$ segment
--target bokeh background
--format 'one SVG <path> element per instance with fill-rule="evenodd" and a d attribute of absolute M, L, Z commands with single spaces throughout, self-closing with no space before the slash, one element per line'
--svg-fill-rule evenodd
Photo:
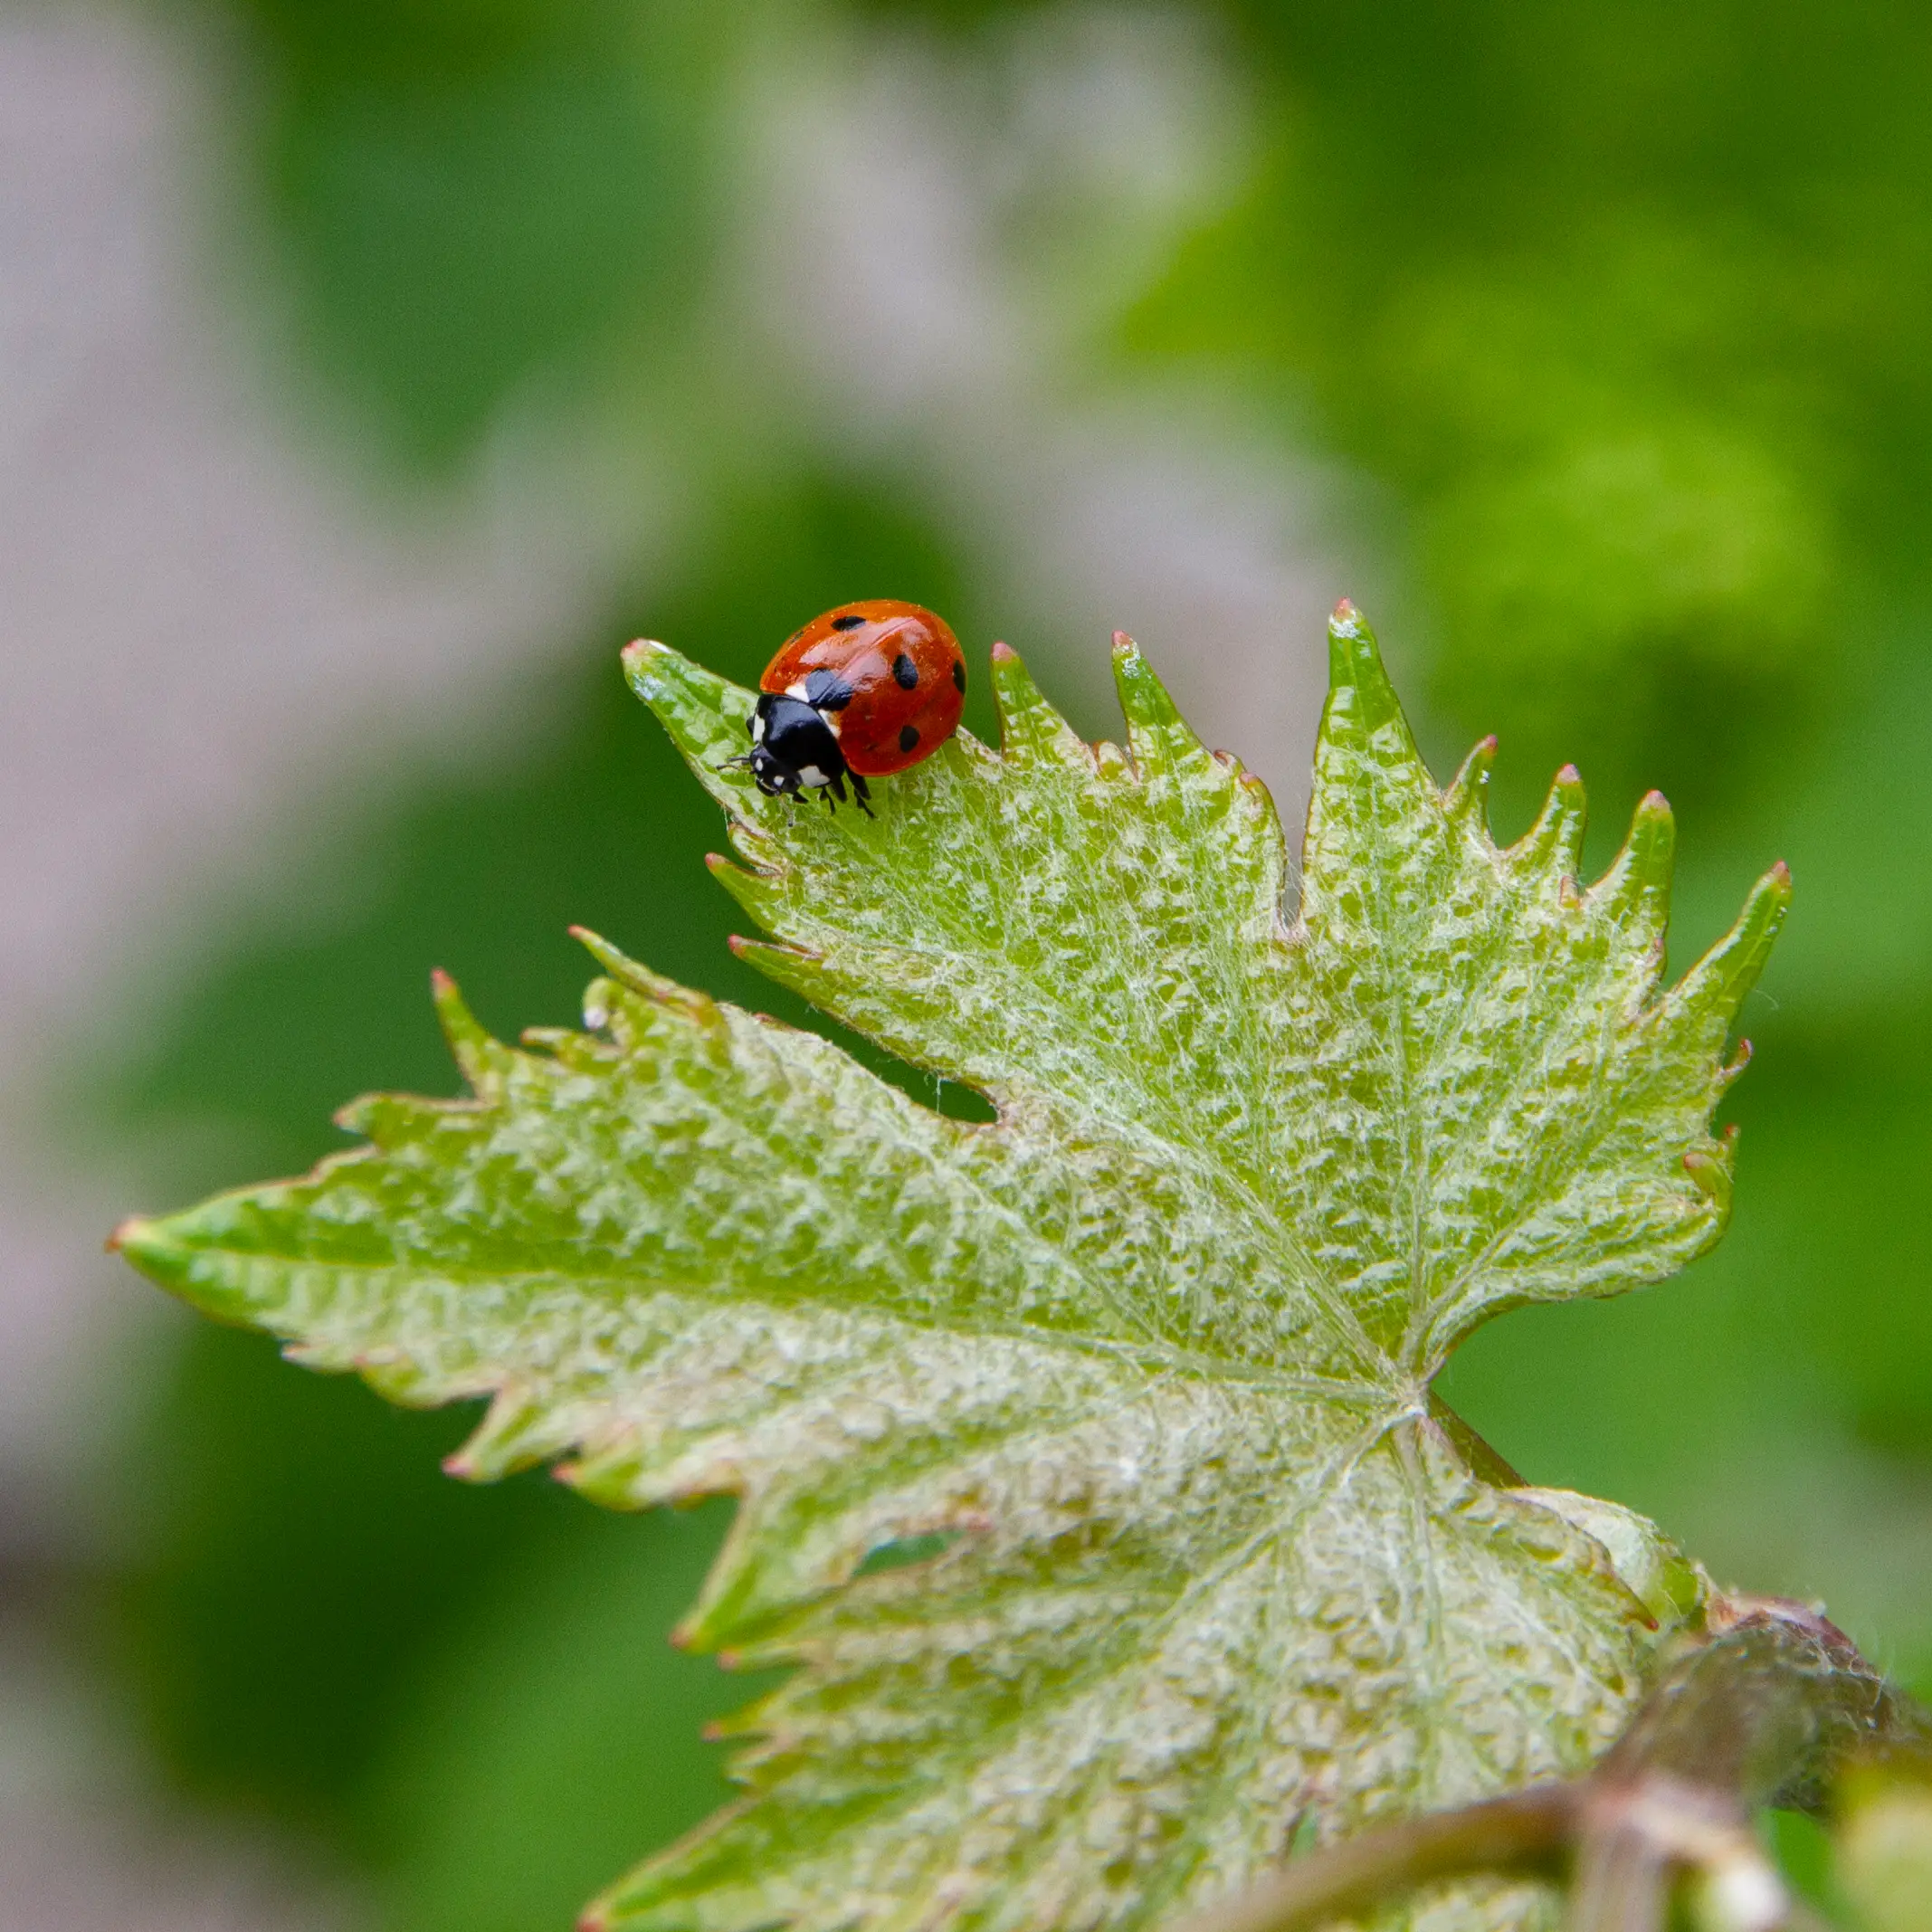
<path fill-rule="evenodd" d="M 617 679 L 616 648 L 648 633 L 748 680 L 785 633 L 829 602 L 885 594 L 937 604 L 976 653 L 1008 637 L 1085 729 L 1107 729 L 1106 635 L 1133 629 L 1208 736 L 1241 752 L 1299 821 L 1329 604 L 1347 591 L 1375 618 L 1440 771 L 1483 730 L 1502 735 L 1498 823 L 1518 828 L 1565 758 L 1590 781 L 1598 859 L 1651 784 L 1680 810 L 1679 966 L 1717 932 L 1773 857 L 1794 864 L 1797 910 L 1747 1023 L 1759 1054 L 1731 1109 L 1745 1129 L 1737 1223 L 1721 1249 L 1673 1284 L 1615 1304 L 1520 1314 L 1482 1334 L 1449 1371 L 1449 1395 L 1535 1481 L 1590 1489 L 1651 1511 L 1730 1584 L 1818 1598 L 1893 1670 L 1932 1689 L 1932 77 L 1924 9 L 1880 1 L 1613 0 L 1587 10 L 1507 0 L 228 0 L 123 6 L 6 2 L 0 24 L 0 1927 L 560 1929 L 590 1890 L 710 1808 L 725 1788 L 698 1727 L 745 1689 L 663 1644 L 725 1516 L 608 1518 L 535 1477 L 478 1491 L 436 1472 L 465 1418 L 404 1413 L 176 1311 L 99 1251 L 117 1216 L 305 1165 L 338 1143 L 331 1109 L 371 1086 L 451 1091 L 424 977 L 446 966 L 498 1031 L 570 1019 L 589 966 L 563 933 L 576 918 L 687 982 L 789 1012 L 727 954 L 728 909 L 699 863 L 720 826 Z"/>

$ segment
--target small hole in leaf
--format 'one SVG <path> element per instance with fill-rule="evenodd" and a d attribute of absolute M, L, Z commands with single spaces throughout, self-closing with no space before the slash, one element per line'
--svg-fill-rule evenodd
<path fill-rule="evenodd" d="M 973 1124 L 991 1124 L 998 1119 L 997 1109 L 976 1090 L 937 1076 L 933 1077 L 934 1109 L 947 1118 Z"/>
<path fill-rule="evenodd" d="M 879 1546 L 871 1550 L 857 1569 L 854 1577 L 862 1577 L 923 1561 L 942 1554 L 957 1537 L 957 1532 L 928 1532 L 899 1538 Z"/>

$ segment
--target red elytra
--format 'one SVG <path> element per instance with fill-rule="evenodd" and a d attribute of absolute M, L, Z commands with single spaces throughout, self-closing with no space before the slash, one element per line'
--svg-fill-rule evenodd
<path fill-rule="evenodd" d="M 785 641 L 759 680 L 762 691 L 795 698 L 814 707 L 831 728 L 850 772 L 862 777 L 885 776 L 918 764 L 955 733 L 960 721 L 966 678 L 963 653 L 950 627 L 934 613 L 910 603 L 883 599 L 845 603 L 821 614 Z"/>

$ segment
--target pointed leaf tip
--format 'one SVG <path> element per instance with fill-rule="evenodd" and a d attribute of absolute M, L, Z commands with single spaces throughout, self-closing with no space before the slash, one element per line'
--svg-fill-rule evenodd
<path fill-rule="evenodd" d="M 1662 793 L 1652 789 L 1639 802 L 1623 847 L 1590 894 L 1624 930 L 1626 941 L 1651 946 L 1660 969 L 1668 919 L 1675 848 L 1675 816 Z"/>
<path fill-rule="evenodd" d="M 469 1008 L 455 980 L 438 967 L 431 975 L 433 1004 L 446 1043 L 462 1075 L 480 1099 L 493 1094 L 500 1071 L 498 1062 L 502 1051 Z M 352 1131 L 366 1131 L 360 1124 L 362 1102 L 356 1102 L 338 1113 L 338 1122 Z"/>
<path fill-rule="evenodd" d="M 1678 987 L 1673 997 L 1685 1005 L 1705 1004 L 1727 1024 L 1735 1016 L 1757 981 L 1789 909 L 1793 884 L 1787 864 L 1779 860 L 1756 882 L 1733 928 L 1699 960 Z"/>
<path fill-rule="evenodd" d="M 1661 791 L 1652 789 L 1641 799 L 1634 812 L 1626 842 L 1626 851 L 1641 847 L 1656 862 L 1655 855 L 1661 852 L 1666 878 L 1674 847 L 1675 826 L 1674 814 L 1668 800 Z"/>
<path fill-rule="evenodd" d="M 638 991 L 655 996 L 674 984 L 640 965 L 599 934 L 581 925 L 574 924 L 568 928 L 569 936 L 583 947 L 614 978 Z"/>
<path fill-rule="evenodd" d="M 997 644 L 992 653 L 992 687 L 1001 722 L 1002 756 L 1024 762 L 1043 757 L 1051 764 L 1087 758 L 1078 739 L 1033 680 L 1019 653 L 1004 644 Z"/>
<path fill-rule="evenodd" d="M 450 974 L 439 967 L 432 969 L 430 977 L 433 1002 L 439 1022 L 452 1050 L 460 1053 L 464 1043 L 483 1039 L 483 1030 L 467 1006 L 457 983 Z"/>
<path fill-rule="evenodd" d="M 157 1272 L 163 1254 L 173 1254 L 173 1246 L 161 1232 L 160 1217 L 136 1215 L 124 1218 L 112 1231 L 105 1244 L 105 1252 L 119 1254 L 132 1265 L 158 1280 L 165 1278 Z"/>
<path fill-rule="evenodd" d="M 1399 701 L 1386 673 L 1374 631 L 1351 602 L 1345 598 L 1337 607 L 1328 623 L 1330 699 L 1352 691 L 1356 710 L 1368 729 L 1402 717 Z"/>
<path fill-rule="evenodd" d="M 1694 1148 L 1682 1155 L 1681 1166 L 1705 1198 L 1722 1203 L 1727 1198 L 1731 1178 L 1727 1149 L 1728 1137 L 1716 1149 Z"/>
<path fill-rule="evenodd" d="M 620 664 L 623 676 L 633 690 L 642 701 L 652 705 L 662 691 L 660 661 L 676 655 L 653 639 L 637 639 L 623 647 L 620 653 Z"/>
<path fill-rule="evenodd" d="M 626 646 L 620 654 L 623 673 L 633 693 L 654 712 L 689 760 L 700 742 L 694 732 L 703 719 L 712 719 L 738 690 L 730 681 L 700 667 L 667 644 L 642 638 Z"/>
<path fill-rule="evenodd" d="M 1330 649 L 1331 684 L 1355 681 L 1347 672 L 1365 661 L 1379 656 L 1374 633 L 1349 600 L 1344 599 L 1332 614 L 1328 626 Z"/>
<path fill-rule="evenodd" d="M 1556 772 L 1538 818 L 1510 851 L 1517 862 L 1530 868 L 1547 867 L 1566 877 L 1575 875 L 1580 866 L 1586 816 L 1586 793 L 1576 766 L 1567 763 Z"/>
<path fill-rule="evenodd" d="M 585 1026 L 599 1033 L 611 1024 L 612 1015 L 608 1003 L 614 983 L 661 1007 L 683 1015 L 687 1020 L 709 1026 L 716 1023 L 717 1004 L 707 995 L 648 968 L 598 935 L 583 927 L 572 927 L 571 935 L 592 954 L 609 978 L 593 982 L 586 991 L 583 1012 Z M 527 1031 L 526 1039 L 537 1044 L 547 1030 Z M 557 1036 L 566 1042 L 573 1037 L 566 1033 Z"/>
<path fill-rule="evenodd" d="M 1112 662 L 1117 695 L 1129 729 L 1129 738 L 1137 758 L 1165 763 L 1199 743 L 1182 719 L 1168 692 L 1139 648 L 1127 633 L 1116 633 Z M 1147 734 L 1159 733 L 1174 740 L 1164 755 L 1156 753 Z"/>
<path fill-rule="evenodd" d="M 449 973 L 440 967 L 433 968 L 430 976 L 433 1001 L 439 1018 L 447 1033 L 452 1030 L 465 1035 L 482 1033 L 480 1024 L 470 1012 L 455 980 Z"/>
<path fill-rule="evenodd" d="M 1443 810 L 1451 822 L 1465 822 L 1488 832 L 1487 795 L 1490 774 L 1498 749 L 1498 738 L 1492 734 L 1479 741 L 1467 755 L 1459 772 L 1443 795 Z"/>

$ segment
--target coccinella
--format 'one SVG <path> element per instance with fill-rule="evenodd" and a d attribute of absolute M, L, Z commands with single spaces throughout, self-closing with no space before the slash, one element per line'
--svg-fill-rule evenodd
<path fill-rule="evenodd" d="M 835 606 L 796 632 L 778 651 L 760 678 L 761 694 L 747 726 L 754 746 L 745 761 L 762 791 L 775 796 L 825 792 L 828 801 L 844 802 L 848 778 L 860 806 L 871 815 L 866 779 L 899 772 L 921 761 L 954 734 L 960 721 L 966 682 L 965 661 L 953 632 L 940 617 L 919 606 L 893 600 L 873 600 Z"/>

